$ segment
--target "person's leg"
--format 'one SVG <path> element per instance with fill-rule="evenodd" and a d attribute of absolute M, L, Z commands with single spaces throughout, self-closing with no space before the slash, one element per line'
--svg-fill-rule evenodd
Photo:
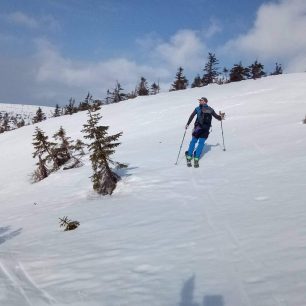
<path fill-rule="evenodd" d="M 198 138 L 194 137 L 192 137 L 192 141 L 191 139 L 187 153 L 188 156 L 191 157 L 193 156 L 194 149 L 196 144 L 198 140 Z"/>
<path fill-rule="evenodd" d="M 204 147 L 206 139 L 207 138 L 199 138 L 198 146 L 197 147 L 195 152 L 195 156 L 194 157 L 198 159 L 199 159 L 202 153 L 202 151 Z"/>

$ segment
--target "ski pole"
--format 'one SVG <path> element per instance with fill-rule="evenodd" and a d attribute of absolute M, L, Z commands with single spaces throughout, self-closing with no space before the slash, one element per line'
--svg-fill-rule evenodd
<path fill-rule="evenodd" d="M 187 129 L 185 129 L 185 130 L 182 141 L 180 147 L 177 159 L 175 163 L 176 166 L 178 163 L 178 161 L 180 154 L 183 144 Z"/>
<path fill-rule="evenodd" d="M 226 151 L 224 140 L 224 135 L 223 130 L 222 119 L 221 121 L 221 128 L 222 132 L 223 146 L 223 151 Z"/>

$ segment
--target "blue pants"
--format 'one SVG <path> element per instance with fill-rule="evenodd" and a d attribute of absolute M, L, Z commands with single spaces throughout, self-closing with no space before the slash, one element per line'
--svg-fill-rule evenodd
<path fill-rule="evenodd" d="M 189 145 L 188 151 L 188 155 L 191 156 L 193 156 L 193 152 L 195 158 L 200 158 L 201 154 L 202 154 L 202 150 L 203 150 L 206 139 L 207 138 L 200 138 L 192 137 L 192 139 Z M 194 153 L 194 151 L 195 147 L 197 142 L 198 142 L 197 148 L 196 149 Z"/>

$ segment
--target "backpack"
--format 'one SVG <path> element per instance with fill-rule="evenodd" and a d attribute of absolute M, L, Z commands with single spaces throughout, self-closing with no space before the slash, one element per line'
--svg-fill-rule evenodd
<path fill-rule="evenodd" d="M 203 107 L 200 107 L 200 106 L 196 108 L 197 116 L 197 118 L 195 124 L 196 126 L 200 126 L 202 129 L 206 129 L 209 130 L 211 126 L 212 117 L 212 113 L 211 108 L 207 106 L 206 108 L 204 105 L 204 109 L 203 111 Z"/>

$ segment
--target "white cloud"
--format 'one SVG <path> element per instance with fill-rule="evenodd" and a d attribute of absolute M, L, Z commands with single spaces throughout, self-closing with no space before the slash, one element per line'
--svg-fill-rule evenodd
<path fill-rule="evenodd" d="M 60 29 L 60 25 L 59 23 L 53 16 L 49 15 L 45 15 L 35 18 L 32 17 L 20 11 L 16 11 L 7 15 L 1 15 L 2 18 L 7 22 L 14 25 L 15 26 L 24 27 L 33 30 L 39 30 L 56 31 Z"/>
<path fill-rule="evenodd" d="M 89 87 L 101 93 L 102 89 L 104 94 L 108 88 L 114 87 L 116 80 L 124 84 L 131 89 L 135 88 L 136 83 L 141 76 L 145 77 L 149 80 L 155 80 L 159 78 L 164 78 L 168 76 L 168 71 L 165 69 L 152 67 L 145 65 L 139 65 L 136 63 L 123 58 L 115 58 L 104 61 L 96 62 L 83 62 L 73 61 L 64 57 L 49 43 L 45 41 L 38 41 L 39 51 L 38 50 L 39 65 L 36 80 L 41 83 L 46 82 L 55 82 L 75 87 L 81 87 L 85 90 Z"/>
<path fill-rule="evenodd" d="M 222 28 L 220 22 L 217 20 L 213 18 L 210 19 L 210 24 L 208 28 L 203 30 L 204 37 L 207 39 L 211 38 L 212 37 L 221 32 L 222 32 Z"/>
<path fill-rule="evenodd" d="M 133 90 L 139 81 L 141 76 L 145 77 L 149 84 L 159 81 L 163 90 L 168 90 L 170 81 L 174 78 L 177 68 L 181 65 L 185 68 L 194 69 L 197 73 L 205 60 L 206 52 L 206 48 L 199 36 L 199 33 L 191 30 L 178 31 L 168 42 L 159 43 L 161 42 L 157 36 L 148 36 L 146 41 L 144 40 L 144 47 L 151 46 L 155 59 L 149 58 L 145 65 L 125 58 L 112 58 L 102 61 L 79 61 L 63 56 L 59 50 L 46 39 L 35 39 L 35 51 L 31 57 L 22 59 L 31 69 L 26 72 L 22 65 L 16 63 L 14 71 L 9 71 L 8 65 L 0 67 L 4 74 L 10 74 L 10 79 L 16 79 L 8 87 L 7 96 L 11 102 L 25 101 L 23 93 L 27 92 L 26 99 L 27 103 L 55 105 L 57 103 L 61 104 L 66 103 L 71 96 L 78 100 L 83 98 L 89 90 L 95 98 L 104 98 L 106 94 L 107 89 L 113 89 L 117 80 L 119 81 L 126 92 Z M 18 86 L 18 92 L 14 91 L 14 86 Z M 153 39 L 155 42 L 153 47 L 152 43 Z"/>
<path fill-rule="evenodd" d="M 208 51 L 206 46 L 200 38 L 196 31 L 188 30 L 179 30 L 175 35 L 171 37 L 169 42 L 162 43 L 156 46 L 154 50 L 155 56 L 164 61 L 168 65 L 173 68 L 177 68 L 180 66 L 191 70 L 195 70 L 199 69 L 199 64 L 202 65 L 203 63 L 203 57 Z"/>
<path fill-rule="evenodd" d="M 278 60 L 287 62 L 285 69 L 289 72 L 289 68 L 296 72 L 305 70 L 305 56 L 303 56 L 306 52 L 306 37 L 305 33 L 306 25 L 306 0 L 283 0 L 276 3 L 270 3 L 262 5 L 257 12 L 257 17 L 253 27 L 248 33 L 228 42 L 222 51 L 227 53 L 244 54 L 262 59 Z"/>
<path fill-rule="evenodd" d="M 37 20 L 23 13 L 23 12 L 18 11 L 13 13 L 12 13 L 7 16 L 7 20 L 12 23 L 17 25 L 24 26 L 30 28 L 38 28 L 39 24 Z"/>

